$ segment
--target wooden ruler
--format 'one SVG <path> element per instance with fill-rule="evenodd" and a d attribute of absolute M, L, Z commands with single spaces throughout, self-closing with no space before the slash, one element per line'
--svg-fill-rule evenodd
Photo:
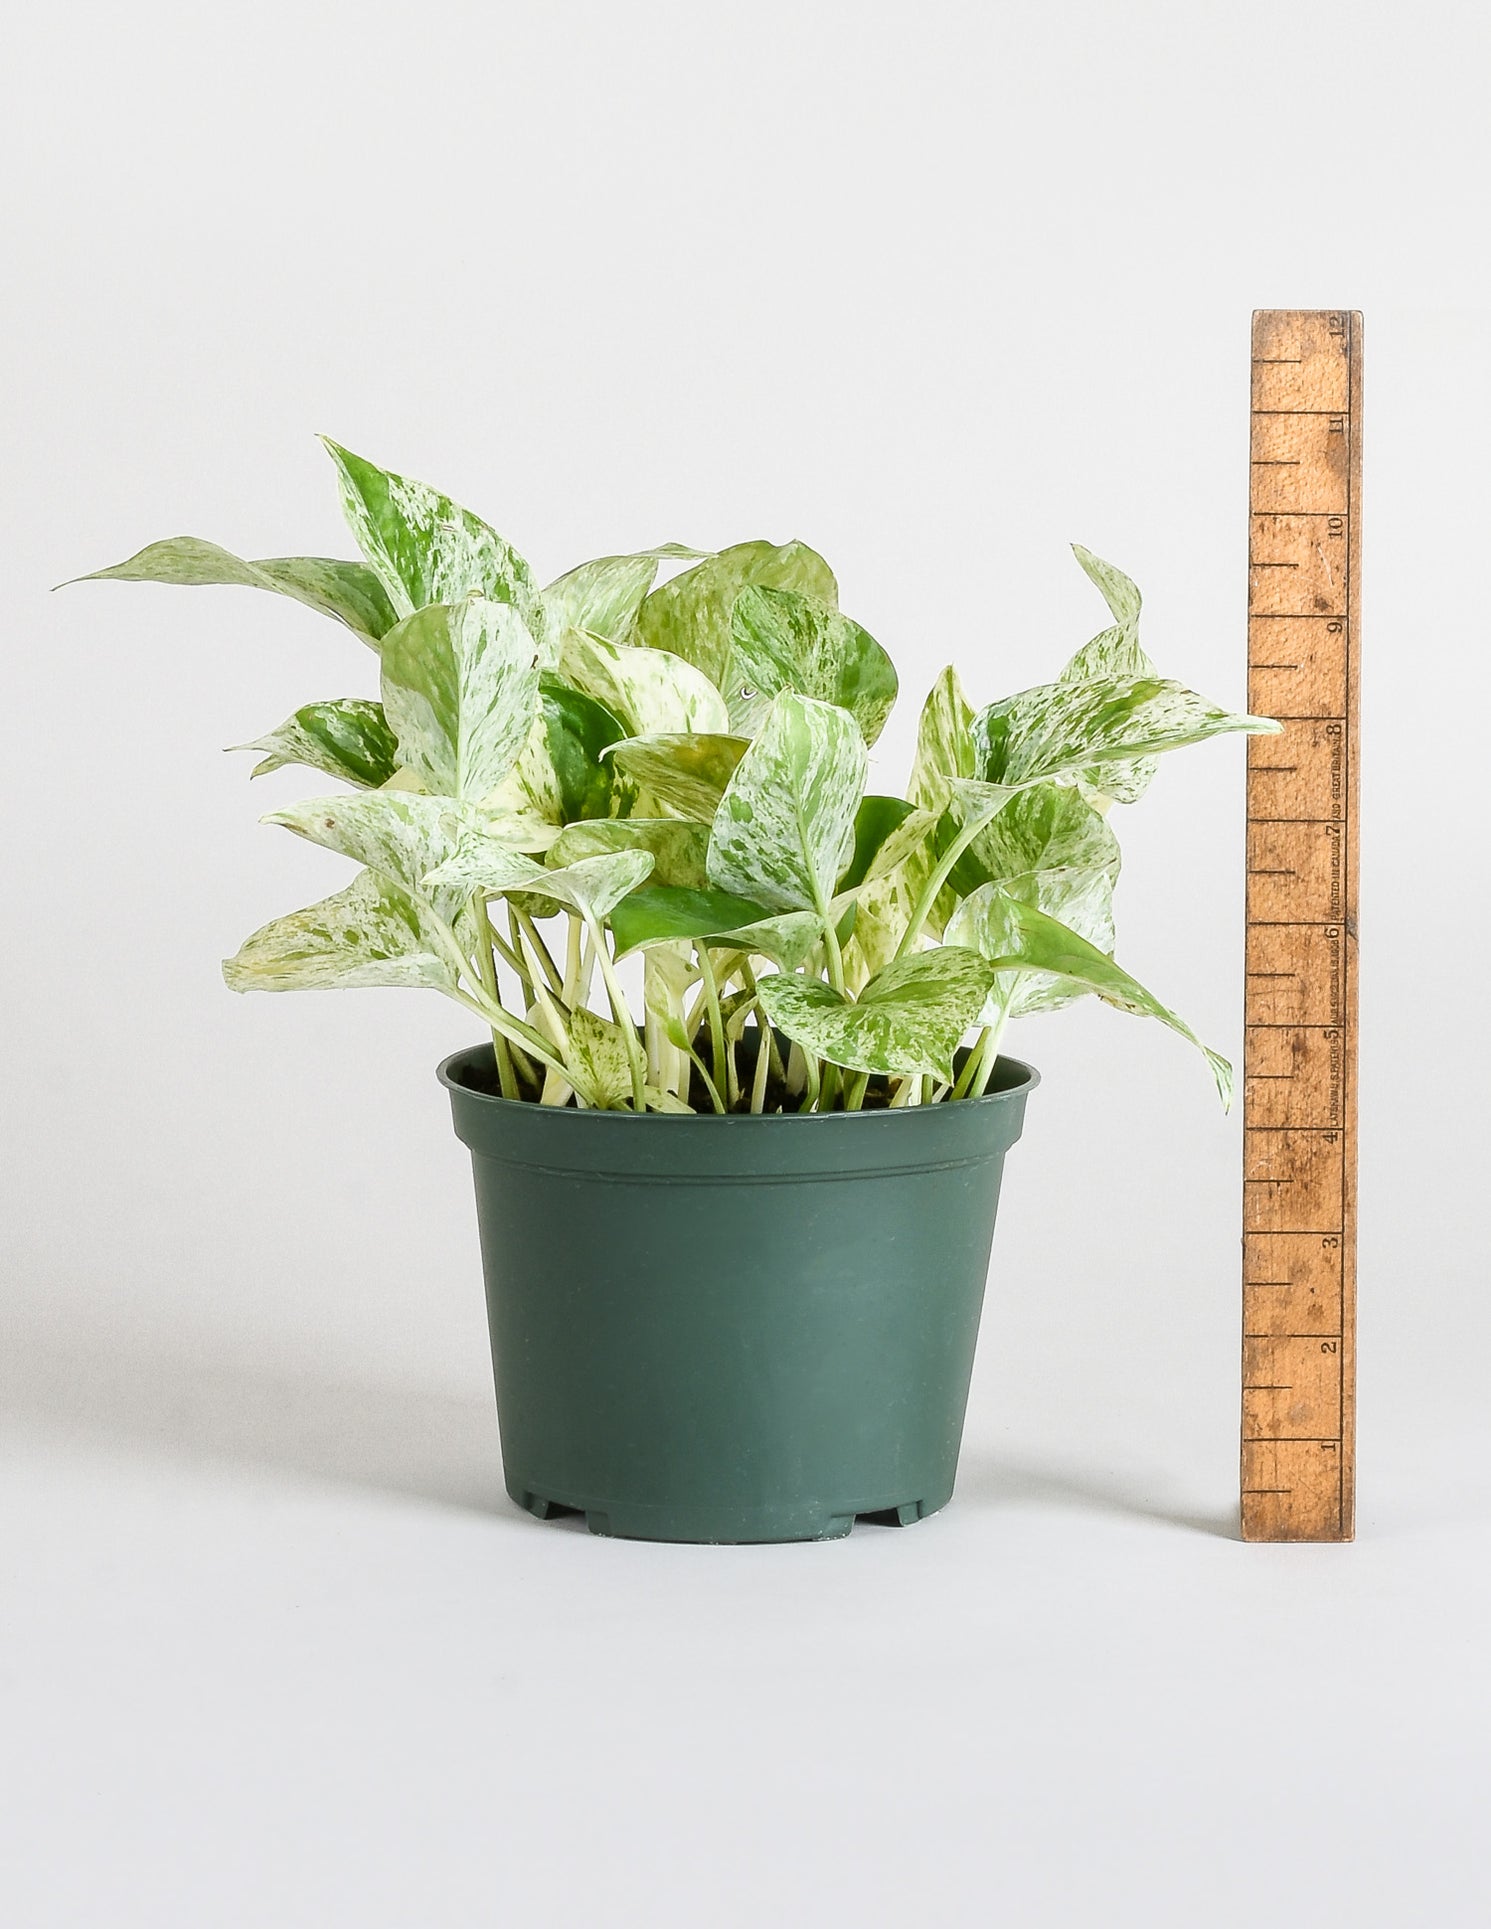
<path fill-rule="evenodd" d="M 1283 735 L 1248 739 L 1244 1135 L 1242 1529 L 1245 1540 L 1348 1541 L 1354 1532 L 1357 1022 L 1358 729 L 1361 449 L 1361 315 L 1353 312 L 1259 311 L 1253 319 L 1250 499 L 1249 709 L 1282 721 Z"/>

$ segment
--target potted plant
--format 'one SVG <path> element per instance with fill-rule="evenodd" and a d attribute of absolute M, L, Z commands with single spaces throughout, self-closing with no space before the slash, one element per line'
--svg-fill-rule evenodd
<path fill-rule="evenodd" d="M 1109 805 L 1139 799 L 1161 753 L 1223 733 L 1278 728 L 1219 708 L 1158 673 L 1137 640 L 1140 596 L 1124 574 L 1077 549 L 1112 619 L 1048 684 L 974 708 L 948 668 L 926 697 L 906 796 L 866 794 L 867 757 L 898 693 L 891 657 L 841 609 L 829 565 L 805 544 L 752 541 L 710 553 L 675 546 L 588 561 L 541 589 L 523 558 L 479 518 L 437 492 L 328 444 L 362 560 L 243 559 L 195 538 L 159 542 L 99 577 L 268 588 L 334 616 L 375 654 L 380 694 L 308 703 L 253 745 L 256 774 L 298 763 L 343 786 L 267 818 L 357 863 L 347 888 L 256 931 L 223 969 L 234 990 L 413 985 L 445 992 L 488 1034 L 441 1065 L 459 1135 L 473 1152 L 507 1488 L 534 1515 L 580 1509 L 592 1530 L 661 1540 L 756 1541 L 836 1536 L 866 1513 L 909 1522 L 943 1506 L 952 1489 L 1002 1170 L 1037 1074 L 999 1051 L 1009 1020 L 1088 995 L 1195 1035 L 1113 960 L 1113 891 L 1120 864 Z M 1202 1046 L 1225 1103 L 1230 1068 Z"/>

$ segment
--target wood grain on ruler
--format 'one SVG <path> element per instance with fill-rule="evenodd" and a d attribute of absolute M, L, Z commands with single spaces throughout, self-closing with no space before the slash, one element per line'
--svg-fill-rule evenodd
<path fill-rule="evenodd" d="M 1249 1540 L 1345 1540 L 1353 1534 L 1355 1482 L 1356 958 L 1361 445 L 1361 317 L 1344 311 L 1261 311 L 1253 319 L 1248 708 L 1284 722 L 1283 735 L 1249 739 L 1247 794 L 1247 937 L 1244 1069 L 1244 1280 L 1242 1526 Z"/>

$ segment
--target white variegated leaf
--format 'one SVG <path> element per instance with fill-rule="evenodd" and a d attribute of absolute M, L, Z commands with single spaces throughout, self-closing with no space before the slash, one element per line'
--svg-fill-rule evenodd
<path fill-rule="evenodd" d="M 607 917 L 618 902 L 646 878 L 654 863 L 650 850 L 632 850 L 585 858 L 555 869 L 537 865 L 479 831 L 471 831 L 462 837 L 454 850 L 422 879 L 428 891 L 451 894 L 459 901 L 479 891 L 492 896 L 517 891 L 549 898 L 597 923 Z"/>
<path fill-rule="evenodd" d="M 1077 682 L 1105 678 L 1135 678 L 1155 676 L 1156 666 L 1141 645 L 1136 634 L 1141 602 L 1139 591 L 1127 576 L 1075 544 L 1073 549 L 1081 566 L 1103 595 L 1116 622 L 1075 653 L 1061 672 L 1060 682 Z M 1100 801 L 1136 802 L 1146 792 L 1158 768 L 1154 757 L 1096 765 L 1081 772 L 1080 782 Z"/>
<path fill-rule="evenodd" d="M 314 557 L 283 557 L 246 560 L 204 539 L 177 537 L 153 543 L 125 561 L 73 581 L 108 580 L 139 581 L 188 586 L 227 585 L 249 586 L 287 596 L 342 622 L 365 642 L 374 645 L 396 620 L 396 613 L 377 575 L 362 563 Z"/>
<path fill-rule="evenodd" d="M 364 870 L 348 887 L 318 903 L 271 921 L 249 937 L 222 969 L 229 988 L 240 992 L 396 986 L 453 990 L 456 980 L 452 969 L 416 900 L 383 876 Z"/>
<path fill-rule="evenodd" d="M 796 591 L 837 606 L 837 583 L 824 559 L 801 542 L 778 546 L 759 540 L 733 546 L 708 557 L 651 592 L 637 612 L 637 641 L 648 647 L 664 649 L 694 665 L 719 688 L 724 688 L 731 651 L 731 612 L 737 593 L 748 583 Z"/>
<path fill-rule="evenodd" d="M 619 1023 L 598 1016 L 580 1004 L 571 1013 L 566 1023 L 567 1041 L 563 1054 L 570 1082 L 586 1105 L 596 1109 L 628 1109 L 632 1098 L 631 1067 L 625 1035 Z"/>
<path fill-rule="evenodd" d="M 688 662 L 665 651 L 612 643 L 572 627 L 560 639 L 559 672 L 570 684 L 603 705 L 619 720 L 630 738 L 682 733 L 728 734 L 732 726 L 725 701 L 713 684 Z"/>
<path fill-rule="evenodd" d="M 732 646 L 726 684 L 731 728 L 738 734 L 753 735 L 763 726 L 774 696 L 784 689 L 840 706 L 853 714 L 869 746 L 877 740 L 897 696 L 898 680 L 889 655 L 869 633 L 830 604 L 788 590 L 747 583 L 736 596 L 731 615 Z"/>
<path fill-rule="evenodd" d="M 778 694 L 762 730 L 741 759 L 714 815 L 708 858 L 709 877 L 718 888 L 754 900 L 774 911 L 815 910 L 826 917 L 834 886 L 853 849 L 855 815 L 863 792 L 869 762 L 864 740 L 854 719 L 842 709 L 785 691 Z"/>
<path fill-rule="evenodd" d="M 1202 1044 L 1189 1027 L 1095 945 L 1037 907 L 993 884 L 982 887 L 961 905 L 948 931 L 961 943 L 973 945 L 999 972 L 1032 971 L 1056 975 L 1085 986 L 1118 1010 L 1154 1018 L 1197 1047 L 1209 1063 L 1224 1106 L 1231 1104 L 1232 1072 L 1228 1061 Z"/>
<path fill-rule="evenodd" d="M 611 747 L 606 755 L 615 767 L 634 783 L 653 807 L 675 811 L 683 818 L 709 825 L 725 790 L 749 744 L 745 738 L 719 734 L 668 734 L 628 739 Z"/>
<path fill-rule="evenodd" d="M 360 788 L 378 788 L 391 780 L 396 771 L 397 742 L 378 703 L 363 699 L 344 699 L 305 705 L 276 729 L 258 740 L 232 747 L 264 753 L 250 774 L 255 778 L 288 765 L 304 765 Z"/>
<path fill-rule="evenodd" d="M 1128 576 L 1081 545 L 1072 544 L 1073 553 L 1084 572 L 1103 596 L 1117 629 L 1133 634 L 1136 630 L 1142 606 L 1142 598 L 1136 585 Z"/>
<path fill-rule="evenodd" d="M 515 766 L 529 738 L 538 709 L 538 668 L 533 637 L 517 611 L 507 604 L 476 597 L 454 604 L 436 604 L 416 611 L 388 634 L 382 645 L 382 691 L 385 714 L 398 739 L 401 762 L 414 769 L 432 793 L 474 801 L 491 794 Z"/>
<path fill-rule="evenodd" d="M 460 602 L 473 593 L 515 607 L 532 629 L 536 644 L 544 644 L 546 621 L 541 597 L 525 560 L 483 520 L 428 485 L 382 469 L 329 440 L 322 438 L 338 469 L 345 515 L 360 548 L 385 586 L 397 616 L 405 617 L 429 604 Z"/>
<path fill-rule="evenodd" d="M 615 643 L 633 643 L 638 609 L 653 585 L 660 559 L 700 559 L 709 553 L 670 542 L 650 551 L 599 558 L 573 568 L 542 591 L 550 632 L 557 637 L 570 628 L 581 629 Z"/>
<path fill-rule="evenodd" d="M 261 821 L 277 824 L 372 869 L 410 893 L 423 896 L 443 922 L 452 925 L 469 891 L 425 888 L 425 879 L 455 853 L 462 840 L 477 836 L 496 848 L 498 832 L 490 814 L 449 799 L 388 790 L 309 799 L 268 815 Z M 543 876 L 543 867 L 533 862 L 532 868 Z"/>
<path fill-rule="evenodd" d="M 1114 948 L 1113 873 L 1104 867 L 1072 867 L 1046 869 L 1005 878 L 998 887 L 1009 897 L 1027 903 L 1110 957 Z M 993 1025 L 1005 1014 L 1011 1018 L 1060 1008 L 1089 994 L 1094 987 L 1076 978 L 1030 969 L 1000 973 L 993 983 L 981 1022 Z M 948 922 L 946 934 L 949 943 L 975 943 L 973 927 L 963 920 L 961 905 Z"/>
<path fill-rule="evenodd" d="M 987 781 L 1012 787 L 1063 778 L 1073 781 L 1087 766 L 1157 754 L 1230 732 L 1274 733 L 1280 726 L 1267 719 L 1226 712 L 1178 683 L 1154 677 L 1101 679 L 1038 686 L 985 708 L 972 727 L 980 777 Z"/>
<path fill-rule="evenodd" d="M 1115 881 L 1122 861 L 1118 841 L 1103 815 L 1074 787 L 1041 783 L 1008 798 L 980 832 L 951 875 L 952 886 L 963 896 L 981 884 L 1059 868 L 1105 869 Z"/>
<path fill-rule="evenodd" d="M 840 997 L 829 985 L 808 978 L 779 975 L 760 979 L 757 992 L 771 1021 L 807 1051 L 847 1069 L 884 1074 L 931 1074 L 948 1080 L 953 1074 L 953 1053 L 985 1003 L 993 972 L 976 950 L 947 946 L 894 961 L 872 979 L 856 1003 Z"/>
<path fill-rule="evenodd" d="M 698 890 L 707 889 L 706 859 L 709 833 L 706 826 L 677 819 L 594 819 L 567 825 L 547 854 L 549 864 L 560 867 L 582 859 L 627 850 L 647 850 L 654 856 L 654 868 L 649 881 L 658 885 Z"/>
<path fill-rule="evenodd" d="M 949 779 L 974 777 L 975 757 L 971 731 L 974 713 L 963 692 L 955 669 L 950 665 L 942 671 L 925 700 L 920 720 L 908 796 L 918 808 L 942 812 L 950 801 Z"/>

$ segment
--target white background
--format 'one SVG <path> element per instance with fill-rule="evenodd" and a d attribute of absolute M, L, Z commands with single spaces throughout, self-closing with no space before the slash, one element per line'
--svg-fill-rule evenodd
<path fill-rule="evenodd" d="M 129 10 L 53 3 L 9 20 L 4 142 L 4 1084 L 5 1262 L 0 1914 L 8 1925 L 452 1925 L 1480 1925 L 1491 1909 L 1484 1831 L 1491 1701 L 1485 1174 L 1487 311 L 1484 10 L 1472 5 L 663 4 L 198 8 L 146 0 Z M 1100 1008 L 1032 1021 L 1010 1040 L 1046 1077 L 1011 1160 L 958 1497 L 934 1522 L 820 1545 L 720 1550 L 606 1542 L 518 1515 L 501 1492 L 468 1170 L 431 1067 L 471 1029 L 454 1007 L 405 993 L 234 1000 L 216 965 L 262 919 L 335 887 L 345 868 L 254 819 L 304 785 L 220 754 L 313 697 L 373 692 L 371 656 L 323 618 L 251 592 L 50 585 L 180 531 L 255 554 L 350 552 L 316 430 L 448 489 L 508 533 L 546 578 L 585 556 L 658 542 L 805 537 L 836 565 L 846 606 L 894 651 L 907 695 L 880 749 L 881 788 L 902 780 L 921 691 L 950 657 L 979 701 L 1048 677 L 1103 617 L 1064 545 L 1078 538 L 1138 577 L 1161 666 L 1228 703 L 1243 701 L 1248 325 L 1253 306 L 1360 306 L 1367 348 L 1360 1540 L 1352 1547 L 1246 1548 L 1235 1539 L 1238 1133 L 1178 1040 Z M 1227 740 L 1174 758 L 1124 835 L 1119 955 L 1224 1050 L 1240 1045 L 1242 748 Z"/>

